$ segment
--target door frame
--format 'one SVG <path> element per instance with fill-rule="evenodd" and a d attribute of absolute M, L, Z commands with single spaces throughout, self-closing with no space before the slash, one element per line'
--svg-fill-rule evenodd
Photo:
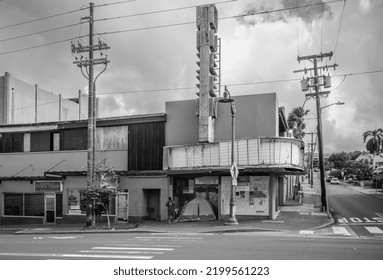
<path fill-rule="evenodd" d="M 44 224 L 56 224 L 56 193 L 52 192 L 48 192 L 44 193 Z M 48 222 L 47 219 L 47 211 L 53 211 L 54 215 L 53 216 L 53 222 Z M 53 197 L 53 210 L 48 210 L 47 205 L 47 199 L 52 199 Z"/>

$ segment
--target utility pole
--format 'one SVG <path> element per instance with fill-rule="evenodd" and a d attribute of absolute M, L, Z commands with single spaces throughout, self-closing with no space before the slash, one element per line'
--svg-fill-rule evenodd
<path fill-rule="evenodd" d="M 317 144 L 313 142 L 313 135 L 317 133 L 315 132 L 311 132 L 309 133 L 305 133 L 311 135 L 311 141 L 312 142 L 308 143 L 309 147 L 310 155 L 309 153 L 309 157 L 310 175 L 310 184 L 312 189 L 313 187 L 313 156 L 315 149 L 315 145 Z"/>
<path fill-rule="evenodd" d="M 81 18 L 81 20 L 87 20 L 89 24 L 89 45 L 84 47 L 80 41 L 76 43 L 72 42 L 71 44 L 72 54 L 88 53 L 88 59 L 82 55 L 79 60 L 76 56 L 76 61 L 72 62 L 80 68 L 84 77 L 88 79 L 88 121 L 87 144 L 87 191 L 91 191 L 95 188 L 94 184 L 95 180 L 95 158 L 96 136 L 96 100 L 95 83 L 99 75 L 103 73 L 106 69 L 107 65 L 110 61 L 105 57 L 94 59 L 94 51 L 99 51 L 109 49 L 111 48 L 99 39 L 98 44 L 94 45 L 94 3 L 90 3 L 89 8 L 90 13 L 88 17 Z M 92 205 L 88 205 L 87 209 L 86 224 L 94 226 L 95 224 L 94 201 L 93 201 Z M 98 64 L 104 64 L 105 66 L 103 70 L 94 79 L 94 65 Z M 85 74 L 83 70 L 83 66 L 86 70 Z"/>
<path fill-rule="evenodd" d="M 321 115 L 320 98 L 321 96 L 330 94 L 330 91 L 321 91 L 321 87 L 323 86 L 327 88 L 331 87 L 331 78 L 328 73 L 328 76 L 323 75 L 319 75 L 318 71 L 328 71 L 328 68 L 334 67 L 334 71 L 338 65 L 337 64 L 322 66 L 318 66 L 318 60 L 323 61 L 324 58 L 329 58 L 330 60 L 333 55 L 333 51 L 328 53 L 322 53 L 314 55 L 304 56 L 297 58 L 298 62 L 302 60 L 310 60 L 313 64 L 313 68 L 298 70 L 294 71 L 294 73 L 303 72 L 306 74 L 309 72 L 311 77 L 303 78 L 301 82 L 302 91 L 308 91 L 310 88 L 310 93 L 306 94 L 306 98 L 315 97 L 316 101 L 317 119 L 317 129 L 318 141 L 319 161 L 320 172 L 321 192 L 321 196 L 322 212 L 328 212 L 327 202 L 326 187 L 324 176 L 325 169 L 324 165 L 323 148 L 323 141 L 322 124 Z M 314 88 L 315 92 L 311 94 L 311 88 Z"/>

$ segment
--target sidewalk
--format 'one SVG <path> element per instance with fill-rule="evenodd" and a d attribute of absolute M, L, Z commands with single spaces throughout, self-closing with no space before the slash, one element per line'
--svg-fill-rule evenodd
<path fill-rule="evenodd" d="M 163 221 L 144 221 L 138 224 L 120 224 L 112 225 L 112 229 L 107 229 L 101 224 L 95 229 L 84 228 L 83 224 L 73 225 L 28 225 L 6 226 L 0 226 L 0 233 L 29 234 L 75 234 L 98 233 L 136 233 L 140 232 L 173 233 L 219 233 L 232 232 L 289 231 L 298 232 L 301 230 L 310 230 L 331 225 L 335 221 L 326 213 L 320 212 L 319 204 L 320 202 L 320 186 L 316 183 L 312 189 L 309 184 L 306 182 L 301 184 L 303 196 L 300 201 L 289 200 L 285 205 L 280 207 L 277 216 L 274 220 L 265 220 L 255 219 L 243 221 L 239 219 L 239 224 L 234 226 L 225 225 L 224 221 L 183 222 L 170 224 Z"/>

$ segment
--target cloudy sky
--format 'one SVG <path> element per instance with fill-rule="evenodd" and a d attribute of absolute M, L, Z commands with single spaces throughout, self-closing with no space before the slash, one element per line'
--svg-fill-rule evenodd
<path fill-rule="evenodd" d="M 338 68 L 329 70 L 332 80 L 332 94 L 321 99 L 321 107 L 340 101 L 346 104 L 342 106 L 332 106 L 323 110 L 323 127 L 325 152 L 365 150 L 361 134 L 365 131 L 383 127 L 383 100 L 382 96 L 383 76 L 383 18 L 383 1 L 371 0 L 326 1 L 321 6 L 322 0 L 240 0 L 236 1 L 212 0 L 140 0 L 132 1 L 110 0 L 95 0 L 95 23 L 96 39 L 101 38 L 112 48 L 106 52 L 111 62 L 106 70 L 97 80 L 97 91 L 100 98 L 100 117 L 165 112 L 165 101 L 196 98 L 196 46 L 195 5 L 216 3 L 220 19 L 218 33 L 222 41 L 222 86 L 227 84 L 232 95 L 256 94 L 268 92 L 277 92 L 280 105 L 286 107 L 286 113 L 305 102 L 305 95 L 301 91 L 299 79 L 303 78 L 303 73 L 293 73 L 294 70 L 313 67 L 310 61 L 298 63 L 297 56 L 334 52 L 331 61 L 323 60 L 322 65 L 338 64 Z M 57 0 L 1 0 L 0 5 L 0 75 L 8 71 L 15 77 L 50 91 L 63 94 L 66 98 L 75 97 L 79 89 L 87 91 L 87 81 L 73 62 L 75 58 L 71 53 L 70 42 L 80 40 L 87 46 L 88 24 L 80 19 L 89 15 L 89 3 L 76 0 L 61 1 Z M 315 100 L 309 98 L 304 106 L 311 110 L 306 121 L 308 133 L 315 130 Z"/>

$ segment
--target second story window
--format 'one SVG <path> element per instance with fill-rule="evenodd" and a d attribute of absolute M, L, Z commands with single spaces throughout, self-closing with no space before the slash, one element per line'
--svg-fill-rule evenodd
<path fill-rule="evenodd" d="M 22 133 L 2 133 L 0 139 L 0 152 L 3 153 L 22 152 L 23 152 L 23 143 L 24 134 Z"/>
<path fill-rule="evenodd" d="M 48 131 L 43 131 L 41 132 L 35 132 L 31 133 L 31 152 L 44 151 L 52 151 L 53 149 L 53 133 Z"/>

